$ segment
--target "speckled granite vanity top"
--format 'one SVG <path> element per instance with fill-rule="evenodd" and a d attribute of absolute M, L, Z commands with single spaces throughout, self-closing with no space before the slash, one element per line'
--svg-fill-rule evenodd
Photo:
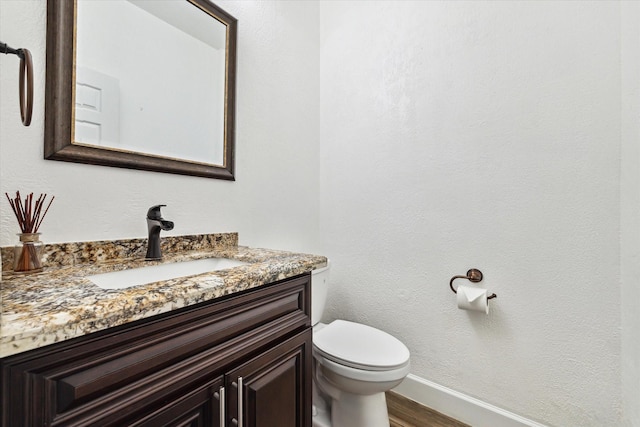
<path fill-rule="evenodd" d="M 36 274 L 18 275 L 11 272 L 12 248 L 2 248 L 3 275 L 0 293 L 0 357 L 7 356 L 191 305 L 301 274 L 326 265 L 326 258 L 320 256 L 238 246 L 238 235 L 233 233 L 207 235 L 168 237 L 162 239 L 164 258 L 161 262 L 144 260 L 147 239 L 57 244 L 46 245 L 44 259 L 45 271 Z M 124 289 L 110 290 L 101 289 L 85 277 L 94 274 L 165 263 L 212 257 L 232 258 L 249 263 L 243 266 Z"/>

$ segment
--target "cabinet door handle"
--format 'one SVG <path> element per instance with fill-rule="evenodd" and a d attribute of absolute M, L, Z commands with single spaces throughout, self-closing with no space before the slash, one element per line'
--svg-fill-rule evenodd
<path fill-rule="evenodd" d="M 242 392 L 243 384 L 243 377 L 238 377 L 237 383 L 233 381 L 232 385 L 237 388 L 238 395 L 237 396 L 238 405 L 238 410 L 237 419 L 233 418 L 232 423 L 233 425 L 239 427 L 243 427 L 243 396 Z"/>
<path fill-rule="evenodd" d="M 224 426 L 226 422 L 225 406 L 226 408 L 225 397 L 225 388 L 221 386 L 219 390 L 219 392 L 214 393 L 214 397 L 219 400 L 219 415 L 220 413 L 219 423 L 221 427 L 225 427 Z"/>
<path fill-rule="evenodd" d="M 243 379 L 242 377 L 238 377 L 238 427 L 243 427 Z"/>

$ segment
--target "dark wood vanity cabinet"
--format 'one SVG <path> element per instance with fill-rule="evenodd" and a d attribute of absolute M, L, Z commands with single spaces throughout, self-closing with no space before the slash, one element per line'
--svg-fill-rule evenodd
<path fill-rule="evenodd" d="M 310 320 L 310 273 L 251 290 L 192 306 L 2 359 L 2 427 L 54 426 L 174 426 L 311 427 L 311 394 L 312 338 Z"/>

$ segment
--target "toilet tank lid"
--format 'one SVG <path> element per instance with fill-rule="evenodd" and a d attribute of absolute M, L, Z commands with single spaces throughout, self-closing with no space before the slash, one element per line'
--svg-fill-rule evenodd
<path fill-rule="evenodd" d="M 350 366 L 368 368 L 372 370 L 397 368 L 403 366 L 408 362 L 410 355 L 408 348 L 398 339 L 387 333 L 369 326 L 342 320 L 336 320 L 331 323 L 316 333 L 314 331 L 313 344 L 320 353 L 337 362 Z"/>

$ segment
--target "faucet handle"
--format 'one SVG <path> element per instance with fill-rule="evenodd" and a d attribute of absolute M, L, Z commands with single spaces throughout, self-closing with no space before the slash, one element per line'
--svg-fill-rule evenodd
<path fill-rule="evenodd" d="M 148 210 L 147 215 L 147 219 L 157 220 L 161 220 L 162 219 L 161 210 L 160 212 L 161 208 L 167 206 L 163 204 L 161 205 L 157 205 L 153 206 Z"/>

